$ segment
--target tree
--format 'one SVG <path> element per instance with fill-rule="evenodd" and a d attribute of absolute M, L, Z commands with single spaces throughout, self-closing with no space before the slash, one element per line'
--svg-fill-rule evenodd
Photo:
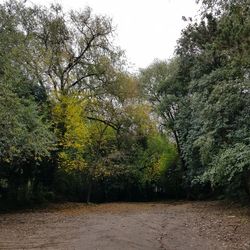
<path fill-rule="evenodd" d="M 6 11 L 2 4 L 0 7 L 1 16 L 0 21 L 1 26 L 0 53 L 1 68 L 0 73 L 0 135 L 0 196 L 4 195 L 6 199 L 10 199 L 22 201 L 25 200 L 29 201 L 35 198 L 39 191 L 39 186 L 43 185 L 40 175 L 47 169 L 46 164 L 51 156 L 51 153 L 54 149 L 55 138 L 51 130 L 50 123 L 48 122 L 47 95 L 40 86 L 29 77 L 18 62 L 17 58 L 22 55 L 24 51 L 23 40 L 23 34 L 16 29 L 17 25 L 17 17 Z"/>
<path fill-rule="evenodd" d="M 65 95 L 72 89 L 79 90 L 87 92 L 92 91 L 99 86 L 107 83 L 107 76 L 112 73 L 112 65 L 119 65 L 117 58 L 120 56 L 120 52 L 110 43 L 113 30 L 111 20 L 103 16 L 94 16 L 90 8 L 86 8 L 82 11 L 72 11 L 68 13 L 64 13 L 61 5 L 52 5 L 48 8 L 35 6 L 28 7 L 20 2 L 12 1 L 1 6 L 3 11 L 11 18 L 15 17 L 14 21 L 16 25 L 15 30 L 21 34 L 23 43 L 26 48 L 24 55 L 21 57 L 19 62 L 25 70 L 29 71 L 32 77 L 37 80 L 45 90 L 59 98 L 60 94 Z"/>
<path fill-rule="evenodd" d="M 49 130 L 49 126 L 45 124 L 43 117 L 39 115 L 38 108 L 34 101 L 21 99 L 7 87 L 1 83 L 0 86 L 0 138 L 0 180 L 4 182 L 8 191 L 7 198 L 21 200 L 30 199 L 34 191 L 35 179 L 35 175 L 40 163 L 42 163 L 43 159 L 50 156 L 50 153 L 53 148 L 54 139 L 53 135 Z"/>
<path fill-rule="evenodd" d="M 224 1 L 225 5 L 218 1 L 218 7 L 221 13 L 214 13 L 205 5 L 205 10 L 203 13 L 203 20 L 199 23 L 195 23 L 191 24 L 183 31 L 182 36 L 178 42 L 177 53 L 180 59 L 180 67 L 186 70 L 186 77 L 183 82 L 188 85 L 188 91 L 185 99 L 186 105 L 181 108 L 177 118 L 177 122 L 181 137 L 183 151 L 188 168 L 187 177 L 193 185 L 206 185 L 213 182 L 213 189 L 216 185 L 224 188 L 224 190 L 241 190 L 244 183 L 245 177 L 248 173 L 247 163 L 243 168 L 241 162 L 249 162 L 244 153 L 240 162 L 235 161 L 234 169 L 230 170 L 235 178 L 227 176 L 229 166 L 225 167 L 229 162 L 225 156 L 231 153 L 233 158 L 238 154 L 240 159 L 241 151 L 236 152 L 241 147 L 247 150 L 249 143 L 249 124 L 248 108 L 249 90 L 249 78 L 247 73 L 249 70 L 248 49 L 247 42 L 250 35 L 246 32 L 249 28 L 249 11 L 248 4 L 243 1 Z M 218 180 L 220 175 L 221 179 L 214 184 L 215 173 L 217 173 Z M 219 169 L 225 173 L 225 175 L 218 174 Z M 208 178 L 199 178 L 204 175 Z M 199 184 L 199 180 L 203 180 Z"/>
<path fill-rule="evenodd" d="M 218 188 L 222 194 L 240 191 L 249 189 L 249 160 L 247 156 L 249 144 L 249 42 L 249 5 L 247 1 L 203 1 L 201 21 L 191 21 L 183 31 L 181 36 L 177 43 L 175 59 L 169 62 L 157 62 L 141 72 L 141 81 L 148 99 L 156 109 L 161 121 L 165 121 L 165 127 L 171 130 L 177 143 L 179 154 L 183 162 L 183 180 L 187 194 L 197 198 L 203 194 L 210 194 Z"/>
<path fill-rule="evenodd" d="M 140 80 L 144 93 L 146 97 L 150 102 L 154 108 L 154 110 L 160 117 L 160 126 L 164 126 L 163 127 L 166 132 L 170 131 L 172 136 L 175 141 L 179 155 L 181 159 L 183 169 L 185 168 L 185 164 L 181 147 L 178 129 L 175 123 L 176 118 L 176 114 L 182 101 L 182 97 L 185 96 L 186 90 L 186 86 L 182 84 L 178 78 L 180 69 L 178 59 L 174 59 L 170 62 L 158 61 L 155 62 L 147 68 L 141 71 L 140 76 Z"/>

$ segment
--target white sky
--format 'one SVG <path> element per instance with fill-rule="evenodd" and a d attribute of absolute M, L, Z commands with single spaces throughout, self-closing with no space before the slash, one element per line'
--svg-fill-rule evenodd
<path fill-rule="evenodd" d="M 188 24 L 182 20 L 182 16 L 196 16 L 199 7 L 195 4 L 195 0 L 57 0 L 56 2 L 62 4 L 67 9 L 84 9 L 85 6 L 90 6 L 96 14 L 105 14 L 112 17 L 114 25 L 117 27 L 116 31 L 117 35 L 116 42 L 126 53 L 128 59 L 132 64 L 134 68 L 143 68 L 149 65 L 155 58 L 162 59 L 169 59 L 173 54 L 177 39 L 179 38 L 181 30 Z M 42 5 L 56 1 L 46 0 L 28 0 Z"/>

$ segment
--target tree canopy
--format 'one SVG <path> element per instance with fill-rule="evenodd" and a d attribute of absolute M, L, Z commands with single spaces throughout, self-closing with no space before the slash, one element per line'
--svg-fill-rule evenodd
<path fill-rule="evenodd" d="M 61 200 L 82 201 L 143 200 L 173 198 L 191 198 L 196 199 L 212 197 L 249 197 L 250 193 L 250 57 L 250 9 L 248 0 L 212 1 L 208 0 L 198 1 L 201 5 L 200 17 L 196 20 L 184 18 L 188 23 L 177 42 L 174 58 L 165 61 L 155 60 L 152 64 L 136 73 L 129 73 L 124 52 L 113 43 L 114 28 L 111 19 L 105 16 L 94 15 L 89 6 L 82 10 L 65 12 L 60 4 L 53 4 L 49 7 L 29 5 L 22 1 L 11 0 L 0 5 L 0 199 L 9 202 L 37 202 Z"/>

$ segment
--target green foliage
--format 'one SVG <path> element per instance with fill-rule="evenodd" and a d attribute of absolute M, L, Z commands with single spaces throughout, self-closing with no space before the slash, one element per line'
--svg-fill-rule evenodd
<path fill-rule="evenodd" d="M 42 157 L 49 156 L 49 152 L 52 148 L 53 136 L 49 131 L 48 126 L 43 122 L 42 117 L 39 116 L 37 109 L 36 104 L 30 100 L 20 99 L 18 96 L 3 85 L 0 85 L 0 105 L 1 135 L 0 150 L 1 154 L 0 157 L 1 161 L 10 165 L 17 163 L 29 161 L 30 159 L 41 160 Z"/>
<path fill-rule="evenodd" d="M 175 198 L 187 196 L 194 198 L 199 198 L 217 193 L 224 195 L 229 192 L 237 194 L 245 189 L 250 195 L 250 111 L 249 44 L 250 24 L 249 5 L 246 0 L 222 1 L 214 1 L 204 0 L 200 21 L 192 22 L 184 29 L 178 42 L 175 57 L 168 61 L 156 61 L 137 76 L 128 73 L 120 49 L 115 47 L 111 41 L 113 30 L 111 20 L 103 16 L 95 16 L 89 8 L 76 12 L 65 13 L 60 5 L 52 5 L 48 8 L 25 4 L 25 2 L 10 1 L 0 5 L 0 25 L 1 29 L 0 50 L 0 198 L 6 200 L 12 198 L 18 201 L 41 201 L 47 198 L 88 201 L 121 200 L 143 200 L 167 197 Z"/>
<path fill-rule="evenodd" d="M 142 152 L 142 154 L 139 158 L 139 164 L 143 170 L 144 174 L 142 177 L 142 181 L 148 183 L 152 182 L 153 183 L 158 183 L 160 179 L 168 170 L 172 166 L 176 165 L 177 158 L 177 154 L 175 146 L 166 140 L 167 139 L 160 135 L 151 135 L 147 140 L 147 146 L 146 150 Z"/>
<path fill-rule="evenodd" d="M 236 180 L 239 181 L 238 177 L 243 178 L 242 174 L 249 171 L 250 167 L 249 163 L 250 161 L 250 150 L 249 146 L 240 143 L 233 146 L 229 148 L 223 149 L 214 158 L 208 171 L 206 171 L 202 178 L 202 181 L 210 181 L 213 187 L 220 186 L 228 186 Z M 239 188 L 242 183 L 238 182 Z"/>
<path fill-rule="evenodd" d="M 177 53 L 180 58 L 181 67 L 186 68 L 189 78 L 187 82 L 189 91 L 184 100 L 184 106 L 180 109 L 176 119 L 180 134 L 183 155 L 187 163 L 186 179 L 188 185 L 199 186 L 206 185 L 210 183 L 213 189 L 222 188 L 222 195 L 227 192 L 231 195 L 238 190 L 243 190 L 245 180 L 242 176 L 247 175 L 249 162 L 248 152 L 250 131 L 249 130 L 249 70 L 248 49 L 249 29 L 249 10 L 246 3 L 242 4 L 235 1 L 217 17 L 208 12 L 204 17 L 208 20 L 191 25 L 184 31 L 179 43 Z"/>
<path fill-rule="evenodd" d="M 170 131 L 176 143 L 181 162 L 181 181 L 188 197 L 198 198 L 204 195 L 233 193 L 237 196 L 239 190 L 245 190 L 249 193 L 249 160 L 250 112 L 249 93 L 250 89 L 249 80 L 249 48 L 250 11 L 248 1 L 234 0 L 236 1 L 202 1 L 202 12 L 200 21 L 190 22 L 184 30 L 177 44 L 176 54 L 175 58 L 168 62 L 156 62 L 141 72 L 140 80 L 148 101 L 152 103 L 164 127 L 165 131 Z"/>
<path fill-rule="evenodd" d="M 0 128 L 0 179 L 6 182 L 4 186 L 8 191 L 10 199 L 27 200 L 33 195 L 34 188 L 34 177 L 44 159 L 50 156 L 50 152 L 54 147 L 53 142 L 54 144 L 55 139 L 49 128 L 45 123 L 43 119 L 39 114 L 37 110 L 38 108 L 34 101 L 20 98 L 8 88 L 1 84 L 0 87 Z"/>

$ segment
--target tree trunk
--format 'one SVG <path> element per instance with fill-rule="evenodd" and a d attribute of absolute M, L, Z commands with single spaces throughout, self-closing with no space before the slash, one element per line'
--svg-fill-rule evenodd
<path fill-rule="evenodd" d="M 87 197 L 86 201 L 88 205 L 90 202 L 90 200 L 92 192 L 92 182 L 91 178 L 90 178 L 88 186 Z"/>
<path fill-rule="evenodd" d="M 170 129 L 171 129 L 174 136 L 175 141 L 177 146 L 177 150 L 181 161 L 181 166 L 183 171 L 187 170 L 186 169 L 186 163 L 182 155 L 182 152 L 179 139 L 178 131 L 172 126 Z M 163 117 L 164 116 L 166 120 L 168 120 L 172 121 L 173 125 L 175 123 L 175 119 L 173 114 L 172 114 L 171 110 L 168 110 L 167 114 L 165 116 L 163 113 Z"/>
<path fill-rule="evenodd" d="M 244 186 L 245 190 L 249 197 L 250 197 L 250 170 L 249 170 L 245 173 L 244 178 Z"/>
<path fill-rule="evenodd" d="M 186 169 L 186 164 L 184 159 L 183 158 L 180 145 L 178 136 L 176 131 L 174 129 L 172 130 L 174 135 L 177 147 L 177 149 L 181 162 L 181 166 L 183 171 L 187 170 Z"/>

